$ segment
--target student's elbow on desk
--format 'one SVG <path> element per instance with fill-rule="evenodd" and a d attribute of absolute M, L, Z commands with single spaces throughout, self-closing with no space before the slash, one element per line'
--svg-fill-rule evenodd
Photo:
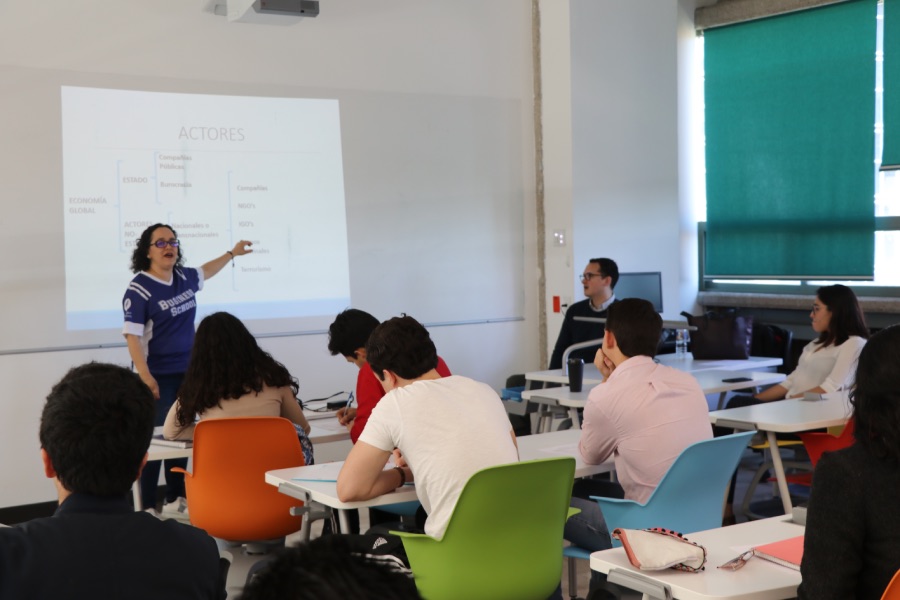
<path fill-rule="evenodd" d="M 336 488 L 338 499 L 342 502 L 350 502 L 367 500 L 372 497 L 372 493 L 367 493 L 368 491 L 351 477 L 347 476 L 343 472 L 338 476 Z"/>

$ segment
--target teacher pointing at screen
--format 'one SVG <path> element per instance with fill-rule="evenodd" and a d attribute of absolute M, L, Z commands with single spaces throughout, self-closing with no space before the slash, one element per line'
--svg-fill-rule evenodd
<path fill-rule="evenodd" d="M 180 243 L 174 230 L 166 224 L 156 223 L 143 231 L 132 256 L 131 270 L 135 274 L 126 291 L 123 300 L 124 322 L 123 332 L 136 371 L 157 400 L 155 425 L 162 425 L 170 407 L 174 402 L 188 364 L 193 343 L 196 311 L 196 293 L 202 289 L 204 281 L 214 276 L 235 257 L 250 253 L 251 242 L 242 240 L 222 255 L 204 264 L 198 269 L 184 267 Z M 162 511 L 184 513 L 186 509 L 183 475 L 169 472 L 171 466 L 186 466 L 186 459 L 166 461 L 167 498 Z M 142 502 L 145 509 L 155 511 L 160 462 L 147 463 L 141 475 Z"/>

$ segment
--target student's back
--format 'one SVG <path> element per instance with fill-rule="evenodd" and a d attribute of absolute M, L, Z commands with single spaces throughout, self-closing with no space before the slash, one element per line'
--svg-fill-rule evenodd
<path fill-rule="evenodd" d="M 53 517 L 37 519 L 18 526 L 0 529 L 0 600 L 101 598 L 106 599 L 203 599 L 224 598 L 224 583 L 219 575 L 219 559 L 214 541 L 202 531 L 174 521 L 162 521 L 146 512 L 134 512 L 125 499 L 111 499 L 75 494 L 67 499 Z"/>

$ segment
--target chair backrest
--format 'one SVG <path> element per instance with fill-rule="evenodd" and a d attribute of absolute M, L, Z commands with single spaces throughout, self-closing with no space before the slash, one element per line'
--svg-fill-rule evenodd
<path fill-rule="evenodd" d="M 544 459 L 497 466 L 477 472 L 470 478 L 458 500 L 443 539 L 439 541 L 424 535 L 403 535 L 404 545 L 421 595 L 428 600 L 471 598 L 525 600 L 542 600 L 550 596 L 560 582 L 562 562 L 563 529 L 568 516 L 575 461 L 569 457 Z"/>
<path fill-rule="evenodd" d="M 194 429 L 193 470 L 185 479 L 189 512 L 192 524 L 219 538 L 238 541 L 274 539 L 299 530 L 302 524 L 302 517 L 289 515 L 290 508 L 303 503 L 278 492 L 277 488 L 264 482 L 264 473 L 270 470 L 304 465 L 303 455 L 296 429 L 289 420 L 278 417 L 246 417 L 202 420 Z"/>
<path fill-rule="evenodd" d="M 894 575 L 884 592 L 880 600 L 900 600 L 900 569 Z"/>
<path fill-rule="evenodd" d="M 842 432 L 837 436 L 822 432 L 799 433 L 798 436 L 803 442 L 813 467 L 815 467 L 824 452 L 838 450 L 848 447 L 853 444 L 855 440 L 854 436 L 855 422 L 851 417 L 846 424 Z"/>
<path fill-rule="evenodd" d="M 672 464 L 646 503 L 642 505 L 634 501 L 604 498 L 597 498 L 610 533 L 615 528 L 640 529 L 650 527 L 663 527 L 683 533 L 688 533 L 720 527 L 726 491 L 742 454 L 754 432 L 751 431 L 714 438 L 695 443 L 685 448 Z"/>
<path fill-rule="evenodd" d="M 782 358 L 783 363 L 779 371 L 785 373 L 789 373 L 793 370 L 791 348 L 793 335 L 792 331 L 774 325 L 754 322 L 752 330 L 751 355 Z"/>

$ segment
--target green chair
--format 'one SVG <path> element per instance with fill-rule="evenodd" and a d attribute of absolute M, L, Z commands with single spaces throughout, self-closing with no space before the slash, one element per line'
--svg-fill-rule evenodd
<path fill-rule="evenodd" d="M 403 532 L 392 532 L 401 537 L 420 593 L 425 600 L 505 600 L 545 600 L 560 584 L 562 564 L 563 528 L 568 517 L 579 512 L 569 507 L 575 464 L 573 458 L 551 458 L 502 465 L 481 470 L 470 478 L 459 498 L 443 538 L 439 540 L 426 535 Z"/>

